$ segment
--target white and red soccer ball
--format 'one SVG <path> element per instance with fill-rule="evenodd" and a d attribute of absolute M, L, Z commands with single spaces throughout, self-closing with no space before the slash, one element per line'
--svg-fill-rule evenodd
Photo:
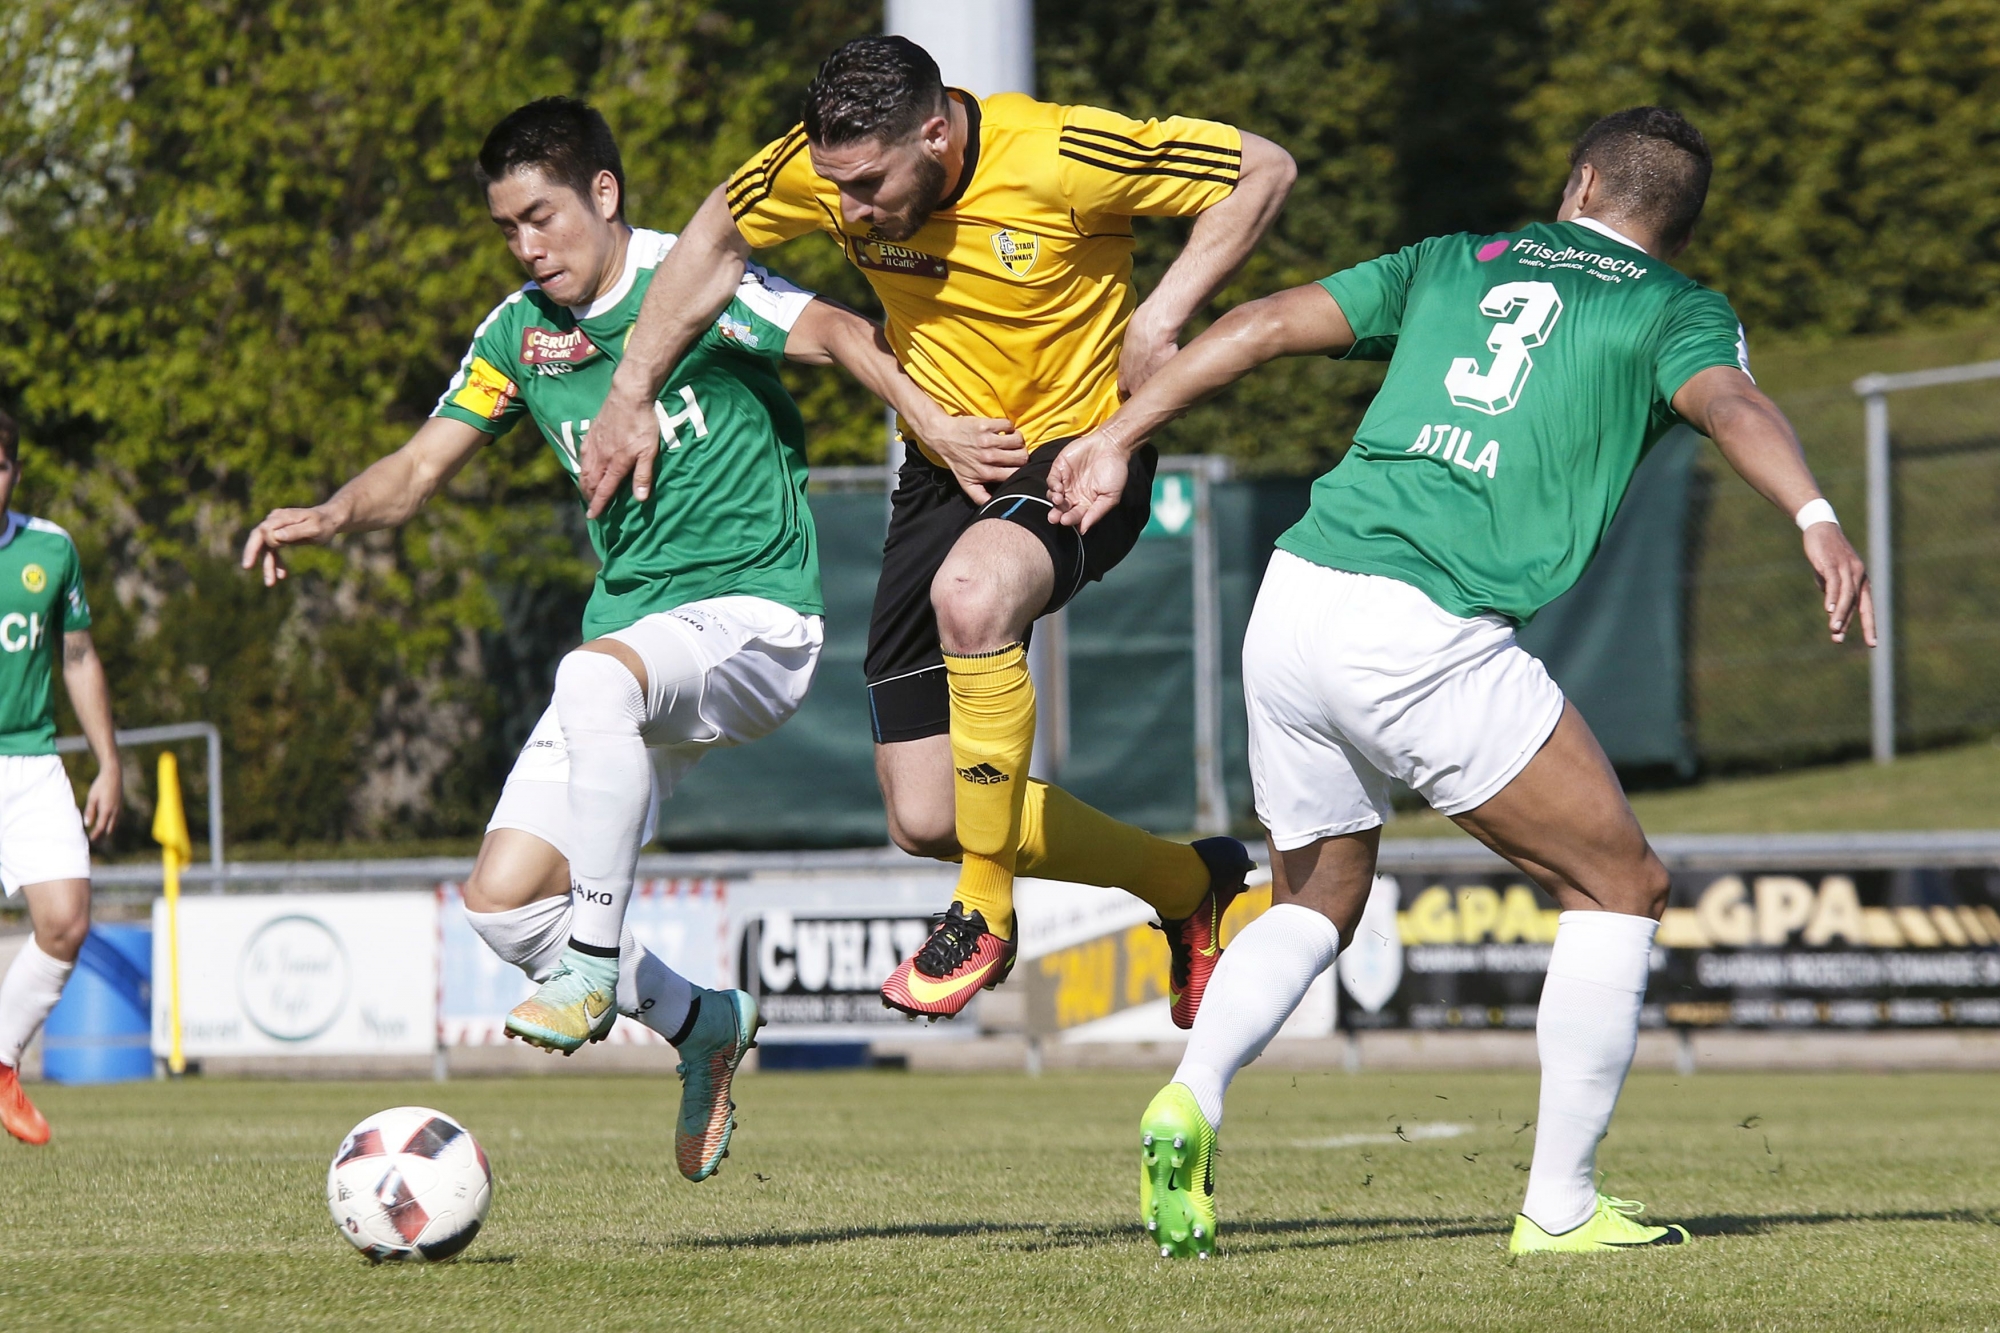
<path fill-rule="evenodd" d="M 486 1154 L 469 1132 L 449 1115 L 423 1107 L 399 1107 L 380 1112 L 362 1121 L 344 1139 L 327 1173 L 327 1201 L 334 1221 L 343 1236 L 372 1261 L 437 1261 L 455 1256 L 474 1239 L 487 1215 L 492 1195 L 492 1175 Z"/>

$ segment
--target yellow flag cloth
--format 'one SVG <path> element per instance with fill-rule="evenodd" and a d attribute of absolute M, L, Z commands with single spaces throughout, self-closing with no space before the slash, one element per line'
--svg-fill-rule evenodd
<path fill-rule="evenodd" d="M 151 835 L 163 849 L 165 855 L 173 857 L 179 866 L 188 866 L 192 859 L 192 848 L 181 792 L 175 755 L 170 751 L 162 751 L 158 764 L 158 797 Z"/>

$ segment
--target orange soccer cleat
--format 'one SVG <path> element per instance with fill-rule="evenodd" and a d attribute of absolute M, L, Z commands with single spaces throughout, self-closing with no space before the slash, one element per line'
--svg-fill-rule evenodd
<path fill-rule="evenodd" d="M 1221 957 L 1220 924 L 1229 907 L 1244 890 L 1246 877 L 1254 865 L 1245 847 L 1233 837 L 1215 837 L 1194 842 L 1193 848 L 1210 869 L 1211 886 L 1193 913 L 1183 919 L 1162 922 L 1171 953 L 1171 1015 L 1176 1027 L 1191 1030 L 1209 979 Z"/>
<path fill-rule="evenodd" d="M 983 914 L 975 909 L 968 914 L 961 903 L 954 901 L 916 954 L 898 965 L 881 988 L 884 1004 L 910 1015 L 934 1018 L 956 1016 L 980 990 L 993 988 L 1006 979 L 1015 959 L 1015 943 L 989 932 Z"/>
<path fill-rule="evenodd" d="M 46 1120 L 25 1094 L 16 1071 L 13 1067 L 0 1064 L 0 1125 L 20 1141 L 33 1145 L 44 1145 L 50 1140 L 50 1128 Z"/>

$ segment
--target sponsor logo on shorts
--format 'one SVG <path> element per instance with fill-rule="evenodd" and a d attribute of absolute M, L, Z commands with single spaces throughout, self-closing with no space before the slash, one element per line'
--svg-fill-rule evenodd
<path fill-rule="evenodd" d="M 924 278 L 943 279 L 949 276 L 949 266 L 945 259 L 877 238 L 871 237 L 855 240 L 852 245 L 853 261 L 860 268 Z"/>
<path fill-rule="evenodd" d="M 962 780 L 979 785 L 993 785 L 1009 781 L 1009 776 L 989 763 L 980 763 L 969 767 L 959 768 L 955 771 Z"/>
<path fill-rule="evenodd" d="M 483 358 L 475 356 L 466 373 L 464 385 L 450 398 L 452 405 L 489 420 L 497 421 L 501 419 L 519 392 L 519 388 L 511 378 Z"/>
<path fill-rule="evenodd" d="M 530 326 L 523 330 L 519 359 L 525 364 L 540 366 L 556 364 L 572 365 L 586 361 L 600 354 L 600 349 L 593 344 L 579 326 L 564 333 Z"/>
<path fill-rule="evenodd" d="M 21 578 L 24 588 L 31 593 L 40 593 L 46 588 L 48 579 L 45 570 L 39 564 L 29 563 L 22 569 Z"/>
<path fill-rule="evenodd" d="M 759 339 L 750 324 L 746 321 L 733 318 L 726 314 L 717 319 L 717 330 L 724 337 L 750 347 L 755 348 L 759 346 Z"/>
<path fill-rule="evenodd" d="M 1033 268 L 1038 258 L 1039 247 L 1038 237 L 1030 233 L 1009 229 L 1002 229 L 995 232 L 991 239 L 991 245 L 1002 266 L 1015 278 L 1025 277 Z"/>

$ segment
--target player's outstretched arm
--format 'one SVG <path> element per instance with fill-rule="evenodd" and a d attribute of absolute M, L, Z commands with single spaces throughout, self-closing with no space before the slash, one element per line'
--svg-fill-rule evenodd
<path fill-rule="evenodd" d="M 1168 362 L 1107 421 L 1065 449 L 1052 467 L 1049 480 L 1050 521 L 1087 529 L 1116 505 L 1126 483 L 1128 458 L 1160 427 L 1263 364 L 1284 356 L 1314 354 L 1343 355 L 1356 341 L 1346 316 L 1325 288 L 1315 283 L 1282 291 L 1238 307 L 1223 316 Z"/>
<path fill-rule="evenodd" d="M 1808 505 L 1823 500 L 1791 425 L 1776 404 L 1739 368 L 1718 365 L 1697 373 L 1674 396 L 1672 407 L 1685 420 L 1713 440 L 1729 463 L 1754 489 L 1795 519 Z M 1805 514 L 1804 550 L 1823 595 L 1831 640 L 1843 643 L 1851 620 L 1858 614 L 1863 641 L 1872 648 L 1876 643 L 1874 613 L 1866 568 L 1827 507 L 1821 519 Z"/>
<path fill-rule="evenodd" d="M 1228 196 L 1197 216 L 1185 246 L 1147 299 L 1134 311 L 1121 349 L 1120 388 L 1126 395 L 1136 392 L 1175 354 L 1178 337 L 1186 322 L 1242 267 L 1283 206 L 1297 175 L 1296 163 L 1284 148 L 1259 136 L 1243 132 L 1241 166 L 1237 184 Z"/>
<path fill-rule="evenodd" d="M 611 388 L 579 452 L 579 478 L 590 518 L 600 517 L 627 476 L 631 476 L 635 500 L 649 498 L 660 439 L 654 403 L 676 363 L 736 294 L 751 250 L 729 212 L 725 187 L 718 186 L 698 209 L 658 267 L 627 342 Z"/>
<path fill-rule="evenodd" d="M 318 507 L 274 509 L 249 535 L 243 552 L 242 568 L 253 569 L 261 562 L 264 583 L 268 587 L 288 576 L 280 552 L 284 546 L 323 543 L 342 533 L 395 527 L 409 520 L 491 437 L 471 425 L 446 417 L 432 417 L 401 449 L 375 462 Z"/>
<path fill-rule="evenodd" d="M 785 352 L 788 359 L 807 364 L 840 366 L 895 411 L 937 455 L 944 459 L 966 494 L 979 505 L 988 502 L 986 483 L 1004 480 L 1029 459 L 1024 441 L 1010 420 L 950 416 L 908 376 L 896 359 L 879 327 L 864 317 L 824 298 L 816 298 L 805 308 L 788 335 Z"/>
<path fill-rule="evenodd" d="M 63 674 L 66 691 L 99 768 L 89 788 L 82 815 L 89 836 L 95 840 L 109 835 L 116 826 L 122 801 L 122 766 L 117 748 L 108 682 L 89 630 L 70 630 L 63 634 Z"/>

